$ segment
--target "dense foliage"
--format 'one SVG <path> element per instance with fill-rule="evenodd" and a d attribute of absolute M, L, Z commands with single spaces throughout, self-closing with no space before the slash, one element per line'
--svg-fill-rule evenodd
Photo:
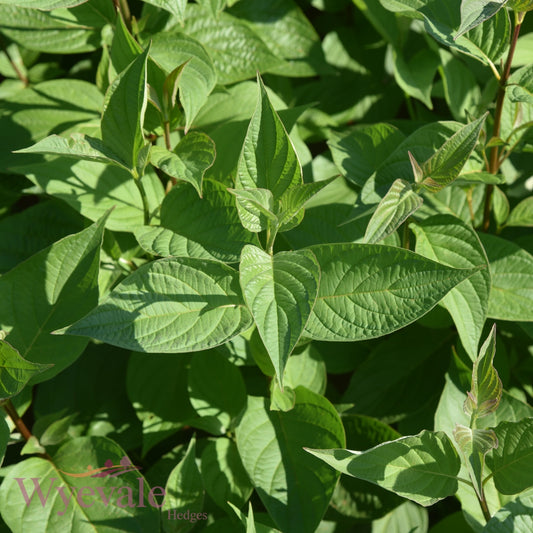
<path fill-rule="evenodd" d="M 0 401 L 6 416 L 0 419 L 0 531 L 257 532 L 307 533 L 380 532 L 532 533 L 533 522 L 533 90 L 533 1 L 517 0 L 0 0 L 0 328 Z"/>

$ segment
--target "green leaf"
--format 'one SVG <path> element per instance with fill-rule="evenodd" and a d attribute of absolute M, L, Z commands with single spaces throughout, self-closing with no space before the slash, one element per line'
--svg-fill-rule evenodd
<path fill-rule="evenodd" d="M 84 161 L 73 162 L 69 158 L 59 157 L 49 160 L 47 155 L 47 161 L 16 168 L 17 172 L 24 172 L 31 181 L 40 187 L 48 194 L 65 201 L 74 209 L 91 220 L 97 220 L 113 207 L 106 228 L 118 231 L 131 231 L 135 228 L 143 225 L 144 221 L 143 203 L 137 187 L 130 172 L 115 166 L 111 166 L 96 162 Z M 142 179 L 147 196 L 149 209 L 151 213 L 157 210 L 164 196 L 164 189 L 154 170 L 148 169 Z"/>
<path fill-rule="evenodd" d="M 533 196 L 526 198 L 513 208 L 506 223 L 506 226 L 533 227 Z"/>
<path fill-rule="evenodd" d="M 43 82 L 22 90 L 15 96 L 0 100 L 0 141 L 2 148 L 0 155 L 0 165 L 5 168 L 35 160 L 35 156 L 12 154 L 11 152 L 25 147 L 53 133 L 61 133 L 73 124 L 77 124 L 80 129 L 90 121 L 98 121 L 103 101 L 102 95 L 95 86 L 85 81 L 69 79 L 57 79 Z M 35 113 L 39 113 L 39 120 L 35 120 Z"/>
<path fill-rule="evenodd" d="M 276 380 L 271 383 L 271 396 L 270 411 L 289 411 L 294 408 L 296 400 L 296 395 L 293 389 L 285 385 L 282 391 Z"/>
<path fill-rule="evenodd" d="M 339 177 L 335 176 L 328 179 L 296 186 L 288 190 L 279 201 L 277 211 L 280 223 L 279 232 L 287 231 L 298 225 L 301 221 L 303 217 L 303 211 L 306 204 L 308 202 L 324 188 Z"/>
<path fill-rule="evenodd" d="M 488 111 L 480 118 L 463 127 L 444 143 L 435 154 L 422 165 L 425 180 L 421 184 L 430 191 L 435 192 L 443 188 L 453 182 L 459 175 L 462 169 L 469 158 L 477 143 L 481 129 L 488 114 Z"/>
<path fill-rule="evenodd" d="M 235 186 L 236 190 L 260 188 L 271 190 L 275 202 L 283 201 L 285 193 L 292 188 L 303 183 L 302 170 L 294 148 L 286 130 L 277 113 L 271 103 L 262 81 L 258 76 L 259 95 L 255 111 L 249 125 L 239 161 Z M 252 217 L 238 201 L 237 205 L 241 219 L 246 228 L 255 232 L 263 230 L 261 220 L 257 217 Z"/>
<path fill-rule="evenodd" d="M 68 139 L 57 135 L 52 135 L 27 148 L 14 152 L 17 153 L 30 153 L 56 155 L 79 160 L 95 161 L 97 162 L 114 165 L 127 169 L 126 164 L 103 144 L 99 139 L 78 133 L 72 133 Z"/>
<path fill-rule="evenodd" d="M 325 393 L 327 377 L 326 370 L 326 365 L 319 352 L 311 343 L 300 353 L 293 353 L 289 358 L 285 367 L 283 379 L 284 384 L 294 389 L 298 386 L 303 386 L 315 393 L 323 395 Z"/>
<path fill-rule="evenodd" d="M 140 227 L 134 232 L 142 247 L 150 253 L 162 256 L 179 256 L 218 260 L 234 264 L 239 261 L 242 248 L 247 244 L 259 244 L 256 236 L 243 228 L 238 215 L 234 198 L 221 183 L 208 179 L 203 182 L 203 199 L 199 198 L 197 193 L 189 184 L 176 185 L 165 197 L 161 207 L 161 227 Z"/>
<path fill-rule="evenodd" d="M 223 436 L 214 440 L 210 440 L 205 447 L 201 457 L 201 469 L 203 482 L 207 492 L 214 502 L 223 509 L 228 510 L 227 502 L 229 502 L 241 508 L 251 496 L 253 487 L 244 468 L 234 441 Z"/>
<path fill-rule="evenodd" d="M 276 371 L 280 385 L 282 385 L 283 373 L 288 358 L 304 330 L 317 296 L 320 277 L 320 270 L 313 254 L 307 250 L 281 252 L 273 256 L 254 246 L 248 245 L 242 251 L 240 267 L 240 281 L 246 303 L 251 312 L 265 346 Z"/>
<path fill-rule="evenodd" d="M 490 430 L 472 429 L 472 428 L 457 424 L 454 430 L 454 438 L 465 458 L 470 477 L 473 481 L 477 495 L 481 498 L 483 494 L 483 481 L 485 461 L 486 454 L 491 450 L 498 447 L 498 440 L 494 431 Z"/>
<path fill-rule="evenodd" d="M 397 83 L 407 94 L 423 102 L 429 109 L 433 109 L 431 98 L 431 93 L 435 74 L 439 65 L 439 59 L 435 52 L 429 49 L 423 49 L 416 52 L 407 62 L 402 56 L 401 52 L 393 52 L 394 64 L 394 75 Z"/>
<path fill-rule="evenodd" d="M 144 0 L 145 2 L 161 8 L 171 13 L 182 23 L 185 17 L 185 11 L 188 1 L 189 0 Z"/>
<path fill-rule="evenodd" d="M 368 224 L 364 238 L 364 242 L 371 244 L 378 243 L 399 228 L 401 224 L 419 208 L 423 204 L 423 199 L 413 191 L 411 184 L 399 179 L 394 182 L 388 192 L 381 201 L 377 207 Z"/>
<path fill-rule="evenodd" d="M 108 438 L 91 436 L 69 440 L 53 455 L 51 461 L 36 457 L 15 464 L 4 479 L 0 488 L 0 504 L 2 508 L 2 517 L 13 533 L 21 533 L 30 530 L 38 532 L 52 531 L 63 528 L 74 530 L 88 523 L 94 531 L 96 524 L 116 524 L 118 520 L 121 528 L 133 531 L 156 531 L 159 527 L 159 510 L 155 507 L 160 505 L 161 495 L 160 487 L 150 488 L 141 474 L 119 446 Z M 103 468 L 109 465 L 119 467 L 120 479 L 112 476 L 96 477 L 90 473 L 92 469 Z M 41 494 L 37 492 L 39 486 Z"/>
<path fill-rule="evenodd" d="M 495 236 L 483 233 L 479 235 L 489 261 L 492 280 L 492 285 L 489 300 L 488 317 L 502 320 L 521 321 L 533 321 L 533 256 L 512 242 Z"/>
<path fill-rule="evenodd" d="M 493 214 L 495 219 L 498 226 L 499 227 L 503 226 L 509 215 L 510 208 L 508 199 L 504 192 L 498 187 L 494 187 L 492 199 L 492 204 Z"/>
<path fill-rule="evenodd" d="M 79 233 L 64 238 L 31 257 L 0 278 L 0 327 L 9 332 L 9 342 L 20 353 L 23 358 L 35 363 L 52 363 L 54 367 L 31 378 L 33 383 L 44 381 L 54 376 L 71 364 L 82 352 L 87 344 L 87 340 L 49 335 L 52 331 L 70 324 L 80 318 L 98 303 L 98 276 L 100 257 L 100 248 L 107 214 L 100 220 Z M 31 314 L 20 315 L 21 309 L 31 310 Z"/>
<path fill-rule="evenodd" d="M 191 404 L 200 417 L 209 419 L 215 429 L 210 432 L 221 435 L 227 432 L 232 426 L 234 420 L 246 404 L 246 390 L 244 382 L 237 367 L 228 361 L 226 357 L 214 351 L 208 351 L 195 354 L 192 359 L 188 374 L 188 391 Z M 231 394 L 226 393 L 231 390 Z"/>
<path fill-rule="evenodd" d="M 481 98 L 481 92 L 474 74 L 460 58 L 443 49 L 439 49 L 441 64 L 439 68 L 443 84 L 446 101 L 455 120 L 464 121 L 467 117 L 467 111 L 475 108 Z"/>
<path fill-rule="evenodd" d="M 443 354 L 443 341 L 435 339 L 433 335 L 428 335 L 425 328 L 413 325 L 380 342 L 357 367 L 341 399 L 343 403 L 348 403 L 353 405 L 349 412 L 375 417 L 386 423 L 394 423 L 414 417 L 418 420 L 422 419 L 420 397 L 424 397 L 426 405 L 434 406 L 439 396 L 442 377 L 446 367 L 446 348 Z M 421 425 L 416 427 L 415 431 L 425 428 Z"/>
<path fill-rule="evenodd" d="M 533 527 L 533 515 L 530 510 L 533 506 L 533 491 L 530 491 L 517 497 L 498 510 L 487 523 L 483 530 L 483 533 L 530 533 Z"/>
<path fill-rule="evenodd" d="M 408 501 L 400 505 L 385 516 L 372 522 L 372 533 L 403 533 L 407 531 L 410 533 L 427 533 L 429 520 L 427 511 L 423 508 Z"/>
<path fill-rule="evenodd" d="M 130 357 L 127 368 L 126 383 L 128 397 L 135 410 L 137 416 L 142 423 L 142 454 L 145 455 L 154 446 L 183 427 L 190 424 L 196 414 L 189 400 L 187 384 L 188 365 L 191 357 L 184 355 L 179 357 L 159 354 L 153 356 L 134 352 Z"/>
<path fill-rule="evenodd" d="M 372 482 L 399 495 L 425 506 L 429 506 L 446 497 L 456 493 L 458 485 L 457 475 L 461 465 L 459 457 L 449 438 L 442 432 L 432 432 L 423 430 L 419 435 L 405 437 L 381 444 L 364 452 L 336 449 L 306 449 L 311 453 L 342 473 Z"/>
<path fill-rule="evenodd" d="M 350 341 L 379 337 L 406 326 L 426 313 L 456 285 L 476 272 L 477 269 L 458 270 L 436 263 L 410 251 L 383 245 L 355 244 L 314 245 L 310 249 L 317 258 L 321 271 L 321 281 L 318 297 L 305 331 L 306 336 L 317 340 Z"/>
<path fill-rule="evenodd" d="M 483 417 L 495 411 L 498 407 L 501 400 L 503 388 L 498 373 L 493 364 L 496 351 L 496 327 L 494 324 L 490 333 L 480 350 L 479 356 L 474 363 L 471 388 L 464 405 L 464 409 L 467 414 L 471 416 L 472 423 L 475 423 L 476 419 Z"/>
<path fill-rule="evenodd" d="M 0 337 L 0 402 L 19 394 L 32 377 L 48 369 L 51 365 L 37 364 L 26 360 L 21 356 L 17 350 Z"/>
<path fill-rule="evenodd" d="M 3 416 L 0 420 L 0 466 L 2 465 L 5 454 L 10 437 L 10 430 Z"/>
<path fill-rule="evenodd" d="M 212 166 L 215 159 L 215 146 L 212 140 L 206 134 L 199 132 L 191 132 L 183 137 L 173 152 L 161 147 L 153 146 L 151 150 L 151 154 L 150 161 L 153 165 L 162 170 L 171 177 L 189 182 L 194 186 L 201 199 L 202 195 L 202 185 L 205 172 Z"/>
<path fill-rule="evenodd" d="M 240 20 L 247 23 L 269 48 L 274 55 L 285 60 L 281 65 L 270 68 L 269 72 L 282 76 L 313 76 L 326 69 L 323 55 L 318 34 L 299 6 L 292 0 L 249 0 L 245 2 L 240 1 L 228 12 Z"/>
<path fill-rule="evenodd" d="M 528 65 L 516 71 L 509 77 L 506 95 L 511 102 L 522 102 L 528 104 L 533 104 L 533 65 Z"/>
<path fill-rule="evenodd" d="M 474 28 L 493 16 L 504 6 L 507 0 L 462 0 L 461 5 L 461 24 L 455 36 L 456 39 L 470 30 Z"/>
<path fill-rule="evenodd" d="M 70 8 L 84 3 L 89 0 L 0 0 L 0 4 L 5 4 L 12 5 L 20 7 L 25 7 L 46 11 L 61 8 Z"/>
<path fill-rule="evenodd" d="M 461 24 L 461 0 L 449 0 L 445 3 L 440 2 L 436 3 L 431 0 L 380 0 L 383 6 L 391 11 L 403 14 L 413 18 L 423 20 L 425 30 L 439 42 L 463 53 L 470 55 L 494 68 L 494 66 L 507 49 L 510 35 L 510 24 L 508 15 L 505 10 L 501 10 L 483 24 L 479 25 L 464 35 L 457 37 L 457 31 Z"/>
<path fill-rule="evenodd" d="M 114 23 L 116 12 L 112 3 L 107 0 L 91 0 L 69 9 L 63 8 L 54 9 L 50 12 L 34 9 L 19 7 L 9 1 L 9 5 L 0 5 L 0 28 L 3 34 L 13 41 L 27 49 L 37 51 L 41 53 L 62 54 L 76 54 L 93 51 L 101 47 L 101 32 L 105 25 Z M 30 3 L 34 4 L 33 0 L 23 0 L 26 4 Z"/>
<path fill-rule="evenodd" d="M 267 229 L 269 223 L 276 226 L 280 223 L 275 213 L 275 204 L 273 195 L 270 190 L 262 188 L 255 188 L 253 189 L 227 189 L 237 198 L 238 211 L 241 222 L 244 228 L 256 233 Z"/>
<path fill-rule="evenodd" d="M 353 128 L 348 134 L 342 133 L 333 133 L 328 141 L 329 146 L 335 163 L 340 172 L 349 180 L 361 187 L 383 162 L 405 138 L 404 134 L 394 126 L 384 123 L 371 125 L 359 125 Z"/>
<path fill-rule="evenodd" d="M 297 387 L 295 407 L 289 412 L 269 411 L 268 399 L 248 396 L 248 406 L 236 431 L 237 445 L 243 464 L 259 496 L 279 529 L 296 533 L 314 533 L 328 505 L 339 475 L 304 452 L 302 446 L 331 447 L 345 446 L 344 429 L 337 413 L 328 400 L 301 387 Z"/>
<path fill-rule="evenodd" d="M 403 500 L 397 495 L 366 481 L 350 476 L 341 476 L 332 498 L 331 506 L 344 516 L 362 520 L 374 520 L 382 517 L 399 505 Z M 374 418 L 361 415 L 343 415 L 342 420 L 346 433 L 346 446 L 350 449 L 367 449 L 387 441 L 399 438 L 400 434 L 389 426 Z"/>
<path fill-rule="evenodd" d="M 533 418 L 528 418 L 515 422 L 503 422 L 494 429 L 500 445 L 487 459 L 487 464 L 491 471 L 497 490 L 503 494 L 517 494 L 533 485 Z"/>
<path fill-rule="evenodd" d="M 165 514 L 170 518 L 175 514 L 187 512 L 196 514 L 203 510 L 204 498 L 204 488 L 201 475 L 196 462 L 196 440 L 194 436 L 190 440 L 185 457 L 177 464 L 171 472 L 168 478 L 165 489 L 165 497 L 162 509 L 163 519 L 163 528 L 166 533 L 186 533 L 195 527 L 195 523 L 187 520 L 170 519 L 166 519 Z"/>
<path fill-rule="evenodd" d="M 102 142 L 125 162 L 129 169 L 136 169 L 140 152 L 144 145 L 143 126 L 144 118 L 147 102 L 147 83 L 146 79 L 147 59 L 149 51 L 149 47 L 134 60 L 115 80 L 109 88 L 106 94 L 101 124 Z"/>
<path fill-rule="evenodd" d="M 111 344 L 133 350 L 154 353 L 178 353 L 204 350 L 224 343 L 249 327 L 251 318 L 242 301 L 236 271 L 219 262 L 188 258 L 170 258 L 156 261 L 142 266 L 118 285 L 102 303 L 88 315 L 66 330 L 67 334 L 90 336 Z"/>
<path fill-rule="evenodd" d="M 198 113 L 206 102 L 209 95 L 216 85 L 217 76 L 213 62 L 207 51 L 203 40 L 197 40 L 178 31 L 160 32 L 153 35 L 152 44 L 150 55 L 169 75 L 180 65 L 187 62 L 181 74 L 179 82 L 179 98 L 185 113 L 185 131 L 187 132 L 193 123 Z"/>
<path fill-rule="evenodd" d="M 186 23 L 183 32 L 202 43 L 213 62 L 219 84 L 228 85 L 256 76 L 257 72 L 263 73 L 281 64 L 282 60 L 275 56 L 264 41 L 253 30 L 247 23 L 225 12 L 220 13 L 218 18 L 214 18 L 205 7 L 192 4 L 188 7 Z M 239 48 L 234 46 L 234 42 L 240 42 Z"/>
<path fill-rule="evenodd" d="M 480 270 L 453 289 L 443 298 L 442 303 L 451 314 L 461 339 L 462 344 L 472 360 L 476 359 L 478 352 L 478 347 L 488 309 L 491 284 L 491 277 L 487 257 L 476 233 L 470 225 L 451 215 L 435 215 L 410 226 L 416 237 L 416 252 L 440 263 L 457 268 L 470 268 L 485 264 L 485 268 Z"/>

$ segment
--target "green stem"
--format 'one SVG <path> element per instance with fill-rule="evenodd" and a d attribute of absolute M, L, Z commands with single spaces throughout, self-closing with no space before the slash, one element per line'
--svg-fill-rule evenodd
<path fill-rule="evenodd" d="M 272 227 L 269 221 L 268 226 L 266 232 L 266 251 L 271 255 L 273 255 L 273 249 L 275 240 L 277 233 L 278 228 L 276 227 L 272 228 Z"/>
<path fill-rule="evenodd" d="M 166 148 L 170 151 L 172 151 L 172 147 L 170 137 L 170 125 L 169 121 L 165 121 L 164 124 L 164 136 L 165 144 Z"/>
<path fill-rule="evenodd" d="M 125 23 L 127 28 L 131 31 L 132 27 L 131 23 L 132 21 L 131 12 L 127 0 L 113 0 L 113 3 L 117 12 L 120 12 Z"/>
<path fill-rule="evenodd" d="M 481 487 L 481 494 L 478 498 L 479 503 L 483 513 L 485 519 L 487 523 L 492 517 L 488 508 L 488 507 L 483 487 Z"/>
<path fill-rule="evenodd" d="M 9 399 L 1 403 L 3 408 L 6 412 L 19 432 L 27 442 L 32 436 L 32 434 L 18 414 L 15 407 L 12 403 L 10 399 Z"/>
<path fill-rule="evenodd" d="M 515 26 L 508 55 L 506 61 L 499 83 L 494 120 L 493 133 L 492 138 L 500 138 L 501 122 L 506 91 L 506 87 L 510 74 L 513 59 L 522 23 L 525 17 L 525 13 L 517 13 L 515 16 Z M 482 228 L 484 232 L 488 231 L 490 224 L 490 219 L 492 200 L 494 185 L 487 185 L 485 193 L 484 212 Z M 488 172 L 496 175 L 500 167 L 500 152 L 498 146 L 493 146 L 490 155 Z"/>
<path fill-rule="evenodd" d="M 0 40 L 0 45 L 16 75 L 26 88 L 29 84 L 29 80 L 25 74 L 21 71 L 15 61 L 11 57 L 3 41 Z"/>
<path fill-rule="evenodd" d="M 141 196 L 143 206 L 144 220 L 144 225 L 149 225 L 151 216 L 150 215 L 150 211 L 147 197 L 145 189 L 140 177 L 135 177 L 134 175 L 134 180 Z"/>
<path fill-rule="evenodd" d="M 409 227 L 410 218 L 409 218 L 403 223 L 402 242 L 402 247 L 408 250 L 410 249 L 410 238 Z"/>

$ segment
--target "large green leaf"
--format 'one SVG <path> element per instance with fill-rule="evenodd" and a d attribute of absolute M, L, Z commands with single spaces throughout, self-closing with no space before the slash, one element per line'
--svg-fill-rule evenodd
<path fill-rule="evenodd" d="M 223 355 L 214 351 L 205 351 L 193 355 L 188 374 L 188 389 L 190 402 L 196 412 L 202 419 L 201 423 L 209 424 L 209 426 L 204 425 L 210 432 L 218 435 L 226 433 L 232 426 L 234 420 L 246 404 L 246 388 L 238 368 Z"/>
<path fill-rule="evenodd" d="M 189 129 L 199 111 L 206 102 L 209 95 L 215 86 L 217 79 L 216 71 L 211 58 L 202 44 L 198 41 L 178 31 L 159 32 L 154 35 L 152 41 L 152 46 L 150 54 L 161 67 L 168 73 L 173 72 L 175 68 L 182 64 L 187 63 L 181 73 L 179 84 L 179 98 L 185 113 L 185 131 Z"/>
<path fill-rule="evenodd" d="M 507 0 L 463 0 L 461 3 L 461 24 L 456 33 L 456 38 L 462 35 L 468 31 L 481 24 L 486 20 L 493 16 L 503 7 Z"/>
<path fill-rule="evenodd" d="M 106 94 L 101 124 L 102 142 L 107 146 L 125 162 L 129 169 L 137 169 L 139 154 L 144 145 L 143 124 L 147 101 L 147 60 L 149 48 L 142 52 L 115 80 L 108 90 Z"/>
<path fill-rule="evenodd" d="M 336 411 L 326 399 L 301 387 L 297 387 L 295 407 L 287 412 L 269 410 L 268 399 L 249 396 L 247 408 L 236 431 L 237 445 L 243 464 L 259 496 L 280 530 L 298 533 L 314 533 L 328 505 L 339 475 L 304 452 L 303 446 L 345 446 L 344 429 Z"/>
<path fill-rule="evenodd" d="M 411 502 L 407 501 L 400 505 L 383 517 L 372 522 L 372 533 L 403 533 L 407 531 L 410 533 L 426 533 L 428 529 L 428 524 L 429 520 L 427 510 Z"/>
<path fill-rule="evenodd" d="M 394 182 L 389 190 L 377 207 L 368 224 L 364 238 L 364 242 L 371 244 L 379 242 L 398 229 L 402 223 L 422 205 L 423 199 L 413 191 L 412 185 L 400 179 Z"/>
<path fill-rule="evenodd" d="M 533 514 L 531 510 L 533 506 L 533 491 L 528 491 L 514 499 L 498 510 L 487 523 L 482 533 L 529 533 L 533 528 Z"/>
<path fill-rule="evenodd" d="M 274 55 L 266 44 L 249 25 L 225 12 L 220 13 L 216 19 L 204 6 L 190 4 L 187 11 L 187 17 L 183 31 L 193 38 L 201 42 L 212 59 L 216 71 L 218 83 L 226 85 L 254 77 L 259 72 L 263 73 L 281 64 L 282 60 Z M 240 46 L 234 46 L 237 41 Z"/>
<path fill-rule="evenodd" d="M 34 377 L 31 381 L 38 382 L 49 379 L 71 364 L 81 354 L 88 340 L 54 336 L 49 333 L 55 330 L 68 325 L 80 318 L 98 303 L 98 274 L 100 258 L 100 251 L 106 216 L 100 220 L 81 232 L 62 239 L 28 259 L 0 278 L 0 320 L 1 328 L 9 332 L 9 341 L 25 359 L 37 363 L 45 363 L 54 364 L 52 368 Z"/>
<path fill-rule="evenodd" d="M 15 153 L 29 153 L 55 155 L 66 157 L 78 160 L 85 160 L 120 166 L 120 167 L 129 168 L 113 153 L 107 147 L 100 139 L 84 135 L 84 134 L 75 133 L 66 138 L 56 135 L 52 135 L 27 148 L 18 151 Z"/>
<path fill-rule="evenodd" d="M 458 484 L 457 476 L 461 463 L 458 455 L 450 439 L 442 432 L 423 431 L 417 435 L 404 437 L 384 443 L 363 452 L 338 449 L 308 449 L 307 451 L 318 457 L 337 470 L 345 474 L 369 481 L 427 507 L 456 492 Z"/>
<path fill-rule="evenodd" d="M 367 339 L 381 336 L 406 326 L 433 308 L 454 286 L 475 273 L 477 269 L 453 269 L 430 260 L 410 251 L 384 245 L 342 244 L 314 246 L 310 248 L 317 258 L 321 271 L 321 279 L 318 297 L 305 331 L 306 335 L 317 340 L 350 341 Z"/>
<path fill-rule="evenodd" d="M 0 402 L 10 398 L 18 394 L 33 376 L 47 369 L 51 366 L 33 363 L 22 358 L 17 350 L 0 337 Z"/>
<path fill-rule="evenodd" d="M 95 86 L 84 81 L 71 79 L 58 79 L 43 82 L 18 92 L 16 96 L 0 100 L 0 143 L 3 148 L 0 154 L 0 164 L 4 169 L 11 166 L 35 160 L 35 156 L 12 154 L 11 152 L 28 146 L 52 133 L 60 133 L 75 124 L 79 127 L 88 122 L 98 120 L 100 115 L 103 99 L 101 94 Z"/>
<path fill-rule="evenodd" d="M 142 227 L 137 229 L 135 234 L 142 247 L 151 253 L 161 256 L 180 256 L 213 259 L 230 263 L 238 263 L 242 248 L 247 244 L 259 244 L 257 237 L 242 227 L 236 207 L 234 198 L 221 183 L 208 179 L 203 182 L 203 198 L 199 198 L 197 192 L 188 184 L 176 185 L 165 197 L 161 206 L 161 227 Z"/>
<path fill-rule="evenodd" d="M 249 125 L 239 161 L 235 186 L 236 190 L 257 188 L 266 189 L 272 192 L 274 202 L 283 201 L 285 193 L 292 188 L 303 183 L 302 170 L 294 148 L 286 130 L 271 102 L 261 79 L 258 77 L 259 95 L 255 111 Z M 251 231 L 257 232 L 266 229 L 266 223 L 263 218 L 246 209 L 238 199 L 237 204 L 241 220 L 244 226 Z"/>
<path fill-rule="evenodd" d="M 521 321 L 533 321 L 533 257 L 517 245 L 505 239 L 488 234 L 482 233 L 480 238 L 489 260 L 492 280 L 492 284 L 489 301 L 488 317 L 502 320 Z"/>
<path fill-rule="evenodd" d="M 320 47 L 320 41 L 315 29 L 293 0 L 249 0 L 245 2 L 239 1 L 228 13 L 247 23 L 269 48 L 274 55 L 285 60 L 280 66 L 270 68 L 269 72 L 282 76 L 312 76 L 324 69 L 325 62 Z"/>
<path fill-rule="evenodd" d="M 183 21 L 188 0 L 144 0 L 145 2 L 161 8 L 166 10 L 177 17 L 180 22 Z"/>
<path fill-rule="evenodd" d="M 250 316 L 244 305 L 238 284 L 237 272 L 222 263 L 206 260 L 183 258 L 171 258 L 155 261 L 141 267 L 128 277 L 94 310 L 67 330 L 68 334 L 89 336 L 117 346 L 144 352 L 174 353 L 204 350 L 224 343 L 250 326 Z"/>
<path fill-rule="evenodd" d="M 345 177 L 359 186 L 363 186 L 366 181 L 405 138 L 401 131 L 391 125 L 383 123 L 369 126 L 365 125 L 356 126 L 346 134 L 333 133 L 328 142 L 335 164 Z"/>
<path fill-rule="evenodd" d="M 472 360 L 476 360 L 479 343 L 488 309 L 491 284 L 491 277 L 487 257 L 476 233 L 471 226 L 451 215 L 435 215 L 410 226 L 416 236 L 416 252 L 440 263 L 457 268 L 470 268 L 480 265 L 485 265 L 484 269 L 480 270 L 453 289 L 443 298 L 442 303 L 449 311 L 454 321 L 464 347 Z"/>
<path fill-rule="evenodd" d="M 253 487 L 244 468 L 234 440 L 222 437 L 209 442 L 204 449 L 201 458 L 201 466 L 202 478 L 208 494 L 219 507 L 227 510 L 227 501 L 241 508 L 251 495 Z"/>
<path fill-rule="evenodd" d="M 190 440 L 186 454 L 180 462 L 174 467 L 169 476 L 166 484 L 164 504 L 162 508 L 163 518 L 163 528 L 166 533 L 186 533 L 196 526 L 193 521 L 186 520 L 171 519 L 175 514 L 187 512 L 196 514 L 201 512 L 203 508 L 204 498 L 204 488 L 201 475 L 196 462 L 196 441 L 194 437 Z M 165 514 L 169 519 L 165 519 Z"/>
<path fill-rule="evenodd" d="M 82 437 L 68 441 L 53 455 L 51 461 L 36 457 L 25 460 L 14 465 L 0 486 L 0 504 L 2 508 L 2 517 L 13 533 L 21 533 L 30 530 L 36 533 L 64 530 L 93 531 L 97 528 L 102 531 L 156 531 L 159 527 L 159 512 L 157 508 L 161 505 L 161 491 L 156 487 L 151 489 L 141 474 L 119 446 L 110 439 L 103 437 Z M 104 469 L 103 476 L 94 476 L 99 468 Z M 113 477 L 112 473 L 118 473 L 119 477 Z"/>
<path fill-rule="evenodd" d="M 240 281 L 245 300 L 250 310 L 277 374 L 279 383 L 282 383 L 284 369 L 288 358 L 303 332 L 316 300 L 320 278 L 320 269 L 313 254 L 307 250 L 280 252 L 273 256 L 254 246 L 248 245 L 242 251 L 240 267 Z"/>
<path fill-rule="evenodd" d="M 494 66 L 508 47 L 510 32 L 510 24 L 508 15 L 505 10 L 501 10 L 483 24 L 476 27 L 461 36 L 457 36 L 457 31 L 461 25 L 461 0 L 449 0 L 445 2 L 435 2 L 431 0 L 380 0 L 383 6 L 390 10 L 424 21 L 425 30 L 439 42 L 488 64 Z"/>
<path fill-rule="evenodd" d="M 487 464 L 491 470 L 496 488 L 503 494 L 517 494 L 533 485 L 533 418 L 527 418 L 516 422 L 504 422 L 498 425 L 494 430 L 500 444 L 487 459 Z"/>
<path fill-rule="evenodd" d="M 89 219 L 96 220 L 113 207 L 107 226 L 109 230 L 130 231 L 144 224 L 143 203 L 137 187 L 129 172 L 121 168 L 96 162 L 84 161 L 75 162 L 62 156 L 49 160 L 47 155 L 47 161 L 15 168 L 16 172 L 24 172 L 31 181 L 42 188 L 46 193 L 65 201 L 73 208 Z M 151 169 L 142 178 L 148 201 L 148 206 L 151 213 L 157 210 L 164 195 L 164 190 L 158 176 Z"/>
<path fill-rule="evenodd" d="M 101 31 L 106 24 L 113 24 L 116 14 L 113 3 L 106 0 L 90 0 L 70 9 L 64 8 L 59 8 L 49 12 L 36 9 L 29 8 L 28 3 L 34 4 L 33 0 L 23 0 L 27 7 L 21 7 L 11 2 L 7 5 L 0 5 L 0 30 L 10 39 L 28 49 L 46 53 L 59 54 L 75 54 L 97 50 L 101 45 Z"/>

